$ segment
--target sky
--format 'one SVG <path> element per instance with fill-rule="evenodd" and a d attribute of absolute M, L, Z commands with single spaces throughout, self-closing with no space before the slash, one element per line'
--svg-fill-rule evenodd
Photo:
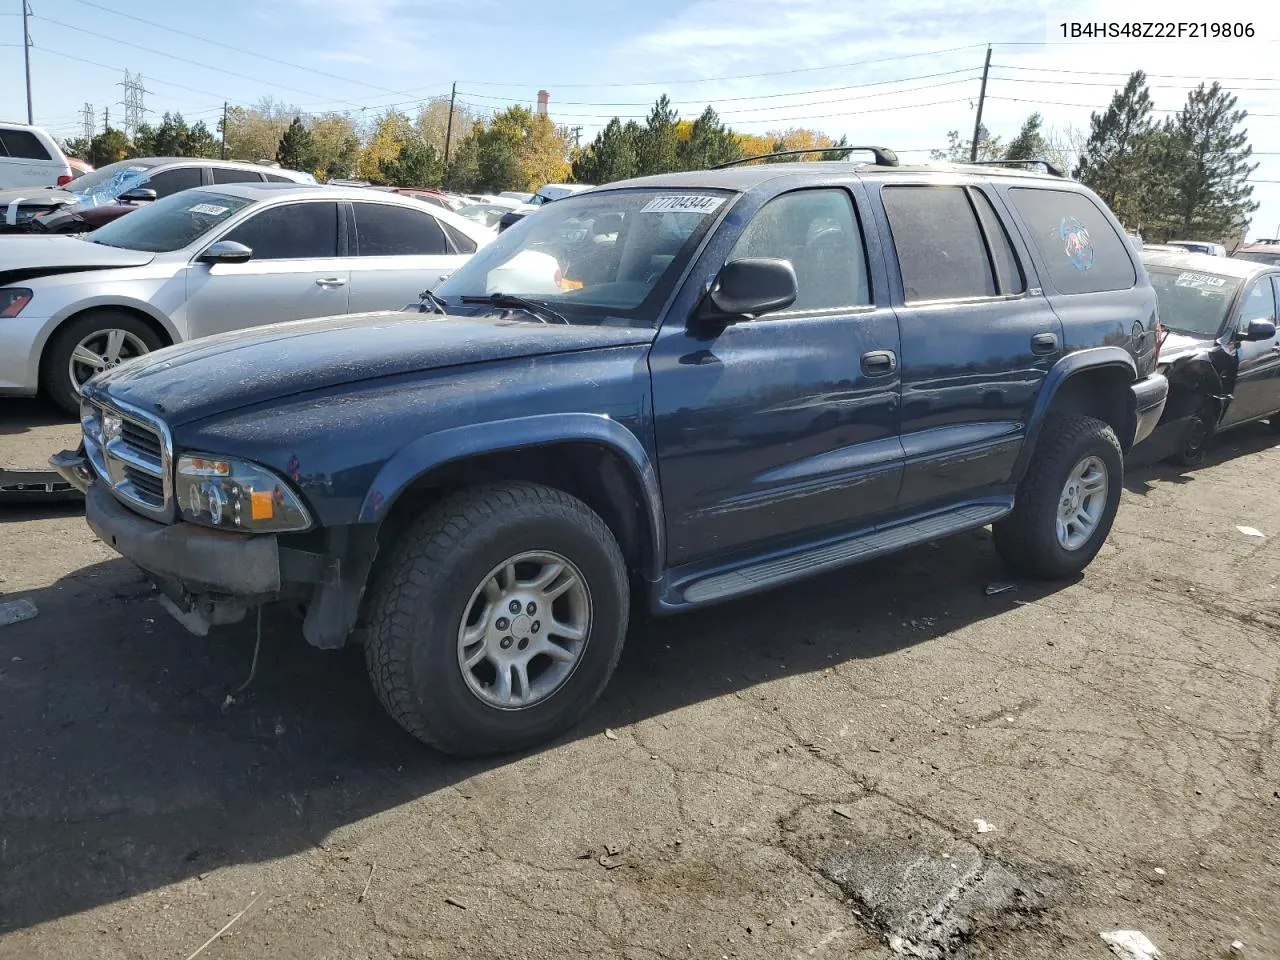
<path fill-rule="evenodd" d="M 642 117 L 659 93 L 668 93 L 683 116 L 694 116 L 710 103 L 733 128 L 751 133 L 802 125 L 857 143 L 891 146 L 907 161 L 924 160 L 952 128 L 971 135 L 986 44 L 993 48 L 983 122 L 993 133 L 1010 139 L 1028 114 L 1039 110 L 1049 128 L 1087 130 L 1091 110 L 1102 110 L 1132 69 L 1146 70 L 1159 118 L 1176 111 L 1196 84 L 1218 80 L 1239 97 L 1259 168 L 1252 176 L 1259 203 L 1248 236 L 1280 237 L 1280 65 L 1280 14 L 1238 3 L 1221 21 L 1255 23 L 1254 39 L 1062 41 L 1047 26 L 1065 15 L 1084 20 L 1115 20 L 1120 4 L 1100 2 L 1039 4 L 1016 0 L 560 0 L 554 5 L 505 0 L 226 0 L 213 4 L 136 0 L 30 0 L 34 121 L 63 138 L 83 131 L 82 108 L 89 102 L 100 131 L 104 108 L 121 125 L 124 70 L 142 74 L 149 117 L 173 110 L 213 127 L 225 102 L 251 105 L 267 95 L 309 111 L 342 110 L 369 119 L 391 104 L 412 112 L 424 98 L 448 94 L 456 82 L 459 101 L 481 113 L 534 102 L 539 88 L 550 91 L 552 119 L 581 129 L 584 142 L 613 115 Z M 0 0 L 0 119 L 25 118 L 21 0 Z M 1208 4 L 1165 3 L 1155 8 L 1124 3 L 1122 19 L 1203 21 Z"/>

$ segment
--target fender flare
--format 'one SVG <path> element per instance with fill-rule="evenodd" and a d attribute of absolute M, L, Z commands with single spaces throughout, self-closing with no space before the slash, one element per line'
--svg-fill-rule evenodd
<path fill-rule="evenodd" d="M 1036 397 L 1027 425 L 1026 438 L 1015 465 L 1013 477 L 1020 482 L 1029 463 L 1039 439 L 1039 433 L 1060 390 L 1072 377 L 1088 371 L 1104 369 L 1121 369 L 1127 374 L 1130 384 L 1137 379 L 1137 368 L 1133 357 L 1119 346 L 1103 346 L 1073 352 L 1059 359 L 1049 370 Z M 1136 418 L 1132 396 L 1127 398 L 1130 417 Z"/>
<path fill-rule="evenodd" d="M 653 581 L 659 577 L 665 550 L 665 525 L 657 470 L 640 440 L 628 428 L 604 414 L 562 413 L 529 416 L 453 427 L 420 437 L 405 445 L 382 466 L 366 494 L 359 511 L 357 523 L 380 524 L 402 493 L 425 473 L 449 463 L 481 455 L 555 443 L 586 442 L 601 445 L 620 457 L 632 472 L 642 494 L 651 560 L 645 576 Z"/>

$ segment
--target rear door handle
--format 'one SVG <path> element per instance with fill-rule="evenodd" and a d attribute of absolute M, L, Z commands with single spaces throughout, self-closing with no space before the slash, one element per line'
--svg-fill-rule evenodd
<path fill-rule="evenodd" d="M 1031 347 L 1033 354 L 1040 355 L 1046 355 L 1055 353 L 1058 349 L 1058 339 L 1055 333 L 1040 333 L 1035 335 L 1031 339 Z"/>
<path fill-rule="evenodd" d="M 882 376 L 893 373 L 898 365 L 896 355 L 893 351 L 885 350 L 869 351 L 861 356 L 861 368 L 866 377 Z"/>
<path fill-rule="evenodd" d="M 337 277 L 329 278 L 317 278 L 315 281 L 316 285 L 327 288 L 330 287 L 340 287 L 346 283 L 345 279 Z"/>

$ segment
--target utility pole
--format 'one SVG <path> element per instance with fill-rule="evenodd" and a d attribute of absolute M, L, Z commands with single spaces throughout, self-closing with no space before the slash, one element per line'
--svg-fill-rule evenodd
<path fill-rule="evenodd" d="M 221 133 L 221 145 L 220 156 L 222 160 L 227 160 L 226 136 L 228 117 L 228 104 L 224 100 L 224 106 Z"/>
<path fill-rule="evenodd" d="M 125 109 L 125 116 L 124 127 L 130 139 L 136 137 L 138 127 L 144 122 L 146 110 L 144 104 L 143 95 L 150 92 L 145 90 L 141 75 L 132 75 L 126 69 L 124 81 L 116 84 L 124 88 L 124 98 L 121 102 Z"/>
<path fill-rule="evenodd" d="M 978 151 L 982 120 L 983 109 L 989 69 L 991 60 L 991 47 L 988 45 L 986 53 L 976 114 L 974 133 L 971 144 L 970 161 L 976 163 Z"/>
<path fill-rule="evenodd" d="M 85 102 L 82 112 L 83 130 L 83 135 L 86 142 L 91 141 L 94 135 L 94 113 L 91 103 Z"/>
<path fill-rule="evenodd" d="M 27 0 L 22 0 L 23 32 L 23 38 L 25 70 L 27 113 L 27 120 L 29 125 L 34 124 L 33 115 L 30 54 L 31 42 L 29 27 L 29 18 L 31 14 L 31 10 Z"/>
<path fill-rule="evenodd" d="M 451 134 L 456 96 L 456 80 L 452 85 L 444 151 L 444 176 L 447 180 L 450 155 Z"/>
<path fill-rule="evenodd" d="M 110 129 L 109 112 L 109 106 L 104 109 L 104 133 Z"/>

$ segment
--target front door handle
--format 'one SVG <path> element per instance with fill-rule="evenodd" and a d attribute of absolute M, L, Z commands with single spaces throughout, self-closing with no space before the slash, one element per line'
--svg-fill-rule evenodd
<path fill-rule="evenodd" d="M 1038 355 L 1049 355 L 1057 352 L 1058 348 L 1058 339 L 1055 333 L 1041 333 L 1034 335 L 1031 339 L 1031 345 L 1032 353 Z"/>
<path fill-rule="evenodd" d="M 893 351 L 885 350 L 878 350 L 864 353 L 861 358 L 861 368 L 864 374 L 869 377 L 882 376 L 893 373 L 897 367 L 897 360 L 896 355 Z"/>
<path fill-rule="evenodd" d="M 317 278 L 315 281 L 316 285 L 326 288 L 343 286 L 346 282 L 345 278 L 333 277 L 328 278 Z"/>

